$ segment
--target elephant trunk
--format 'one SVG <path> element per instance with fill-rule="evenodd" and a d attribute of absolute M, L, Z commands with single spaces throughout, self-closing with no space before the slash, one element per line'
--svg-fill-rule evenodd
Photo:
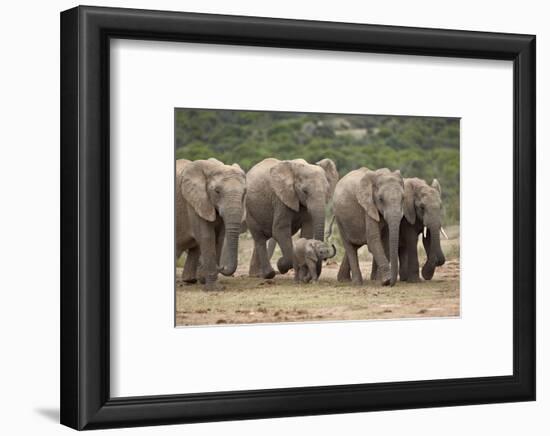
<path fill-rule="evenodd" d="M 390 274 L 390 286 L 394 286 L 397 280 L 398 272 L 398 253 L 399 237 L 400 225 L 403 214 L 399 215 L 395 215 L 388 219 L 389 240 Z"/>
<path fill-rule="evenodd" d="M 445 257 L 442 251 L 440 241 L 440 225 L 430 225 L 428 228 L 427 236 L 423 238 L 423 243 L 427 253 L 427 259 L 422 269 L 422 275 L 425 280 L 431 280 L 434 274 L 436 267 L 445 264 Z"/>
<path fill-rule="evenodd" d="M 221 267 L 219 272 L 225 276 L 229 276 L 233 275 L 237 268 L 238 260 L 238 246 L 240 230 L 241 226 L 242 208 L 235 208 L 224 214 L 225 234 L 225 241 L 227 253 L 224 259 L 226 263 Z"/>
<path fill-rule="evenodd" d="M 324 241 L 325 223 L 325 207 L 324 203 L 321 204 L 315 204 L 310 207 L 308 207 L 312 220 L 313 234 L 313 238 L 317 240 Z"/>
<path fill-rule="evenodd" d="M 317 202 L 308 205 L 308 209 L 312 218 L 313 238 L 317 240 L 324 241 L 325 223 L 325 202 Z M 320 258 L 317 262 L 316 267 L 317 275 L 320 276 L 322 268 L 322 261 Z"/>

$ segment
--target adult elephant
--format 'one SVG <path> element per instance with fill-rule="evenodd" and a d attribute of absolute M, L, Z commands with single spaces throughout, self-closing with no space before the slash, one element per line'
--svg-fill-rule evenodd
<path fill-rule="evenodd" d="M 218 272 L 228 276 L 233 274 L 237 268 L 239 232 L 244 209 L 244 197 L 246 189 L 245 174 L 237 164 L 226 165 L 215 159 L 194 161 L 182 160 L 176 161 L 176 257 L 179 258 L 184 250 L 188 253 L 183 273 L 183 281 L 194 284 L 197 280 L 197 270 L 200 263 L 200 280 L 204 279 L 206 290 L 213 290 L 222 288 L 216 283 Z M 224 238 L 228 253 L 225 264 L 219 266 L 221 250 L 224 244 Z"/>
<path fill-rule="evenodd" d="M 290 268 L 296 267 L 293 252 L 292 236 L 301 228 L 303 238 L 324 240 L 325 208 L 333 193 L 338 177 L 336 166 L 332 160 L 324 159 L 313 165 L 302 159 L 281 161 L 273 158 L 267 158 L 250 169 L 247 175 L 248 191 L 246 197 L 246 222 L 254 240 L 254 250 L 250 267 L 251 274 L 266 278 L 273 278 L 275 273 L 269 261 L 266 244 L 267 239 L 273 238 L 281 248 L 282 256 L 277 263 L 278 270 L 284 275 Z"/>
<path fill-rule="evenodd" d="M 398 170 L 393 172 L 386 168 L 374 171 L 364 167 L 350 172 L 337 183 L 334 195 L 334 211 L 337 224 L 339 228 L 346 254 L 341 264 L 337 277 L 339 281 L 347 281 L 351 279 L 355 285 L 361 285 L 363 281 L 356 252 L 362 245 L 367 244 L 377 268 L 377 276 L 381 281 L 382 285 L 394 285 L 397 279 L 398 269 L 398 248 L 400 223 L 403 216 L 403 205 L 404 189 L 403 178 Z M 384 234 L 388 235 L 389 245 L 385 247 L 383 243 Z"/>
<path fill-rule="evenodd" d="M 399 255 L 400 266 L 399 270 L 400 280 L 414 282 L 420 281 L 417 245 L 419 233 L 423 235 L 422 240 L 428 258 L 422 268 L 422 277 L 426 280 L 431 280 L 437 266 L 442 266 L 446 261 L 440 244 L 440 231 L 446 236 L 442 226 L 442 214 L 441 187 L 437 179 L 433 180 L 431 186 L 423 180 L 416 178 L 405 178 L 404 183 L 405 188 L 404 199 L 404 217 L 401 224 L 400 234 Z"/>

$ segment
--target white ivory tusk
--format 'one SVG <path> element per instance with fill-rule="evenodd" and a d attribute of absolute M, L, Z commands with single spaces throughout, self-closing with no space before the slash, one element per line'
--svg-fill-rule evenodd
<path fill-rule="evenodd" d="M 427 228 L 428 227 L 424 226 L 423 231 L 423 237 L 426 238 L 427 236 Z"/>
<path fill-rule="evenodd" d="M 446 239 L 448 240 L 449 238 L 446 233 L 444 229 L 443 228 L 442 226 L 441 229 L 440 227 L 441 232 Z"/>

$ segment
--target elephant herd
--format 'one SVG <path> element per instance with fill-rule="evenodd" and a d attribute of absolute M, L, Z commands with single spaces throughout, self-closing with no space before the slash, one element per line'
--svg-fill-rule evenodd
<path fill-rule="evenodd" d="M 203 282 L 206 290 L 217 290 L 222 288 L 217 282 L 217 274 L 232 276 L 237 269 L 239 234 L 248 229 L 255 243 L 248 273 L 254 277 L 273 278 L 276 274 L 270 261 L 275 241 L 280 247 L 283 256 L 277 260 L 277 269 L 282 275 L 294 268 L 295 280 L 318 279 L 323 259 L 334 256 L 335 252 L 314 257 L 316 269 L 312 270 L 311 261 L 308 269 L 301 253 L 327 250 L 326 244 L 316 244 L 313 240 L 324 241 L 326 213 L 331 200 L 335 220 L 339 229 L 345 252 L 337 277 L 339 281 L 351 281 L 355 286 L 363 283 L 357 253 L 358 248 L 366 244 L 373 257 L 370 280 L 379 280 L 382 285 L 394 285 L 399 275 L 400 281 L 420 281 L 417 241 L 420 233 L 428 257 L 421 270 L 424 280 L 431 280 L 437 267 L 446 262 L 440 243 L 440 232 L 446 236 L 442 227 L 441 187 L 435 178 L 430 185 L 419 178 L 403 178 L 398 170 L 361 168 L 350 172 L 340 179 L 335 163 L 329 158 L 312 165 L 303 159 L 283 160 L 267 158 L 255 165 L 245 174 L 238 164 L 227 165 L 216 159 L 191 161 L 182 159 L 176 161 L 176 260 L 185 251 L 187 255 L 182 274 L 185 283 Z M 299 230 L 301 239 L 294 243 L 292 238 Z"/>

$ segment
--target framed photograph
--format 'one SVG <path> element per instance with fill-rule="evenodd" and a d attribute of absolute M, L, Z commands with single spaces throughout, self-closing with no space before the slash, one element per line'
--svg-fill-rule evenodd
<path fill-rule="evenodd" d="M 526 35 L 93 7 L 80 7 L 61 12 L 61 423 L 76 429 L 89 429 L 535 400 L 535 36 Z"/>

